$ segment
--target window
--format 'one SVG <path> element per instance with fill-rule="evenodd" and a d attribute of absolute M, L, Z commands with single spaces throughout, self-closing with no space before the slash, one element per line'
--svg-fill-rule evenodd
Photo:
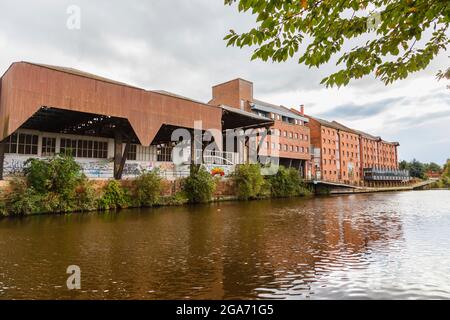
<path fill-rule="evenodd" d="M 298 133 L 295 133 L 295 139 L 298 139 L 299 135 L 298 137 Z"/>
<path fill-rule="evenodd" d="M 9 137 L 7 139 L 5 143 L 5 152 L 8 153 L 13 154 L 17 153 L 17 146 L 18 136 L 16 132 Z"/>
<path fill-rule="evenodd" d="M 287 131 L 283 131 L 283 137 L 287 137 Z"/>
<path fill-rule="evenodd" d="M 6 142 L 6 153 L 11 153 L 29 155 L 38 155 L 38 135 L 19 133 L 15 133 L 8 138 Z"/>
<path fill-rule="evenodd" d="M 127 158 L 129 160 L 137 160 L 137 145 L 133 144 L 131 144 L 128 151 Z"/>
<path fill-rule="evenodd" d="M 160 162 L 171 162 L 172 160 L 172 152 L 173 148 L 172 146 L 168 146 L 164 144 L 157 146 L 157 161 Z"/>
<path fill-rule="evenodd" d="M 61 153 L 70 153 L 73 157 L 84 158 L 99 158 L 106 159 L 108 152 L 108 142 L 98 141 L 81 140 L 67 139 L 61 139 L 60 148 Z"/>
<path fill-rule="evenodd" d="M 56 138 L 44 137 L 42 139 L 42 144 L 41 153 L 43 157 L 50 156 L 54 156 L 56 152 Z"/>
<path fill-rule="evenodd" d="M 289 138 L 293 138 L 293 133 L 291 132 L 289 132 Z"/>
<path fill-rule="evenodd" d="M 63 154 L 71 155 L 74 157 L 76 156 L 77 142 L 76 140 L 62 138 L 60 144 L 60 152 Z"/>

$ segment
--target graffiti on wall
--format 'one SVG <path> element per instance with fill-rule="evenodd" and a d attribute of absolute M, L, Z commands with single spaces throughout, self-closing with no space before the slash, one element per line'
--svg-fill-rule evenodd
<path fill-rule="evenodd" d="M 83 173 L 89 178 L 108 179 L 113 177 L 114 164 L 112 160 L 96 160 L 92 161 L 85 159 L 77 159 L 77 161 L 80 165 Z M 28 159 L 28 157 L 13 157 L 6 155 L 4 162 L 4 176 L 10 176 L 22 174 L 24 169 L 25 163 Z M 126 162 L 123 173 L 124 177 L 135 177 L 140 175 L 145 172 L 151 171 L 155 168 L 155 164 L 151 162 Z"/>
<path fill-rule="evenodd" d="M 24 165 L 27 159 L 21 158 L 17 158 L 5 157 L 4 164 L 4 174 L 5 176 L 22 174 L 23 173 Z"/>
<path fill-rule="evenodd" d="M 83 173 L 89 178 L 104 178 L 104 179 L 113 177 L 113 162 L 108 160 L 97 160 L 99 161 L 82 162 L 80 161 L 79 163 L 82 168 Z"/>
<path fill-rule="evenodd" d="M 138 176 L 146 172 L 151 171 L 155 168 L 153 163 L 151 162 L 133 162 L 131 163 L 126 163 L 124 167 L 123 174 L 123 176 L 128 177 L 133 177 Z"/>

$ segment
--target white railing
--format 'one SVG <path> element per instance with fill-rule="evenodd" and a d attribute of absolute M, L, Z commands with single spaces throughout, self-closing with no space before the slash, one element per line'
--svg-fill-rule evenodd
<path fill-rule="evenodd" d="M 216 165 L 229 166 L 233 166 L 238 163 L 238 153 L 220 151 L 210 150 L 196 150 L 195 154 L 197 159 L 202 159 L 202 163 L 208 165 Z"/>

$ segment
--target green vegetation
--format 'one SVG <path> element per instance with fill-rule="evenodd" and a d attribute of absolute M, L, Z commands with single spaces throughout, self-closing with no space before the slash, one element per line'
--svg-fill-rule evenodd
<path fill-rule="evenodd" d="M 302 180 L 297 169 L 291 168 L 288 169 L 280 165 L 278 172 L 274 175 L 269 177 L 268 180 L 270 182 L 271 192 L 272 197 L 290 197 L 306 195 L 310 193 L 308 189 Z"/>
<path fill-rule="evenodd" d="M 110 180 L 107 184 L 103 190 L 103 194 L 98 201 L 98 207 L 103 210 L 120 209 L 127 208 L 131 206 L 131 199 L 129 190 L 121 186 L 121 184 L 116 180 Z"/>
<path fill-rule="evenodd" d="M 235 184 L 237 195 L 239 199 L 244 200 L 255 199 L 262 196 L 264 191 L 264 187 L 266 183 L 264 178 L 261 174 L 261 169 L 260 165 L 256 164 L 244 164 L 237 167 L 235 171 L 232 176 Z"/>
<path fill-rule="evenodd" d="M 22 215 L 51 212 L 56 212 L 54 213 L 90 210 L 94 198 L 86 198 L 93 195 L 92 190 L 89 190 L 89 185 L 85 176 L 81 173 L 81 169 L 73 158 L 63 155 L 59 155 L 47 160 L 30 159 L 25 163 L 24 178 L 15 178 L 11 184 L 11 191 L 5 198 L 5 212 L 9 215 Z M 83 205 L 79 206 L 82 201 Z"/>
<path fill-rule="evenodd" d="M 151 172 L 145 173 L 143 174 L 135 180 L 135 189 L 136 199 L 139 206 L 151 207 L 159 203 L 162 190 L 162 181 L 156 170 Z"/>
<path fill-rule="evenodd" d="M 194 166 L 189 177 L 181 180 L 181 190 L 169 196 L 162 196 L 164 183 L 156 171 L 145 173 L 133 181 L 124 181 L 110 180 L 105 184 L 89 181 L 83 173 L 80 167 L 71 156 L 58 155 L 50 159 L 42 160 L 35 159 L 27 161 L 23 176 L 16 177 L 11 181 L 9 192 L 0 193 L 0 216 L 17 216 L 44 213 L 65 213 L 101 210 L 113 210 L 134 207 L 149 207 L 163 205 L 182 205 L 188 203 L 207 203 L 213 199 L 219 177 L 215 178 L 201 166 Z M 288 197 L 304 195 L 310 193 L 302 182 L 298 170 L 281 167 L 276 175 L 264 178 L 261 174 L 261 167 L 255 163 L 238 166 L 232 177 L 238 198 L 243 200 L 258 199 L 266 197 Z"/>
<path fill-rule="evenodd" d="M 435 188 L 450 188 L 450 158 L 445 165 L 444 164 L 443 173 L 440 180 L 434 185 L 432 186 Z"/>
<path fill-rule="evenodd" d="M 412 177 L 422 179 L 427 179 L 427 172 L 434 172 L 438 173 L 441 172 L 442 168 L 437 164 L 432 162 L 430 163 L 423 163 L 415 159 L 414 158 L 411 162 L 403 161 L 400 162 L 399 167 L 402 170 L 409 170 L 411 178 Z"/>
<path fill-rule="evenodd" d="M 255 48 L 252 59 L 270 60 L 280 62 L 293 58 L 298 53 L 298 63 L 311 67 L 319 67 L 335 61 L 337 66 L 343 66 L 338 70 L 321 81 L 327 86 L 346 85 L 353 79 L 357 79 L 373 74 L 386 84 L 406 78 L 412 73 L 425 69 L 440 52 L 445 51 L 449 43 L 448 30 L 450 19 L 450 8 L 447 1 L 384 0 L 370 1 L 350 0 L 346 1 L 332 0 L 326 1 L 304 0 L 225 0 L 225 4 L 231 5 L 237 2 L 239 12 L 250 12 L 256 16 L 256 25 L 247 32 L 239 34 L 232 29 L 225 38 L 231 46 Z M 448 69 L 439 73 L 437 77 L 442 78 L 448 73 Z M 350 43 L 356 41 L 361 44 L 355 46 Z"/>
<path fill-rule="evenodd" d="M 10 192 L 2 194 L 0 202 L 0 215 L 6 216 L 27 215 L 42 213 L 65 213 L 98 210 L 112 210 L 131 207 L 161 205 L 162 182 L 156 172 L 145 173 L 133 182 L 130 188 L 124 187 L 121 182 L 115 180 L 109 181 L 101 190 L 95 190 L 93 182 L 88 180 L 82 172 L 81 168 L 71 156 L 58 155 L 48 160 L 31 159 L 26 162 L 23 177 L 15 177 L 10 184 Z M 174 203 L 182 203 L 181 196 L 175 196 L 167 202 Z"/>
<path fill-rule="evenodd" d="M 216 188 L 216 181 L 213 176 L 202 167 L 198 166 L 192 166 L 190 176 L 183 181 L 183 190 L 185 194 L 188 199 L 189 203 L 205 203 L 211 201 Z"/>

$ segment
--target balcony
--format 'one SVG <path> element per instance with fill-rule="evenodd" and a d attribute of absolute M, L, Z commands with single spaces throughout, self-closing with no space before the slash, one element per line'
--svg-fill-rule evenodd
<path fill-rule="evenodd" d="M 409 181 L 411 178 L 408 170 L 394 170 L 390 169 L 368 168 L 364 168 L 363 170 L 364 180 L 369 181 Z"/>

